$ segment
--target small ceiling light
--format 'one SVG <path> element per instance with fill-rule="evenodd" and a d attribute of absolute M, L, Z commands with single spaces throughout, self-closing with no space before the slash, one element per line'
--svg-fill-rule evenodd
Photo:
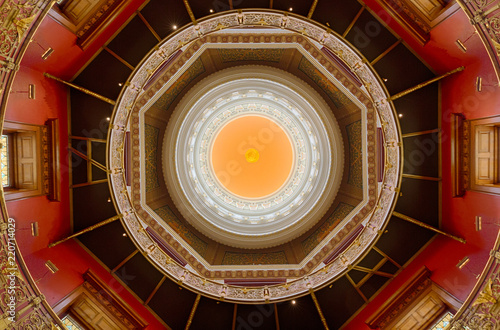
<path fill-rule="evenodd" d="M 292 304 L 295 305 L 296 303 L 296 301 L 294 300 L 292 300 Z"/>
<path fill-rule="evenodd" d="M 123 83 L 122 84 L 121 82 L 117 84 L 121 87 L 123 86 Z"/>
<path fill-rule="evenodd" d="M 125 237 L 127 236 L 126 233 L 123 233 L 122 236 Z"/>
<path fill-rule="evenodd" d="M 402 112 L 401 114 L 400 112 L 398 115 L 399 118 L 402 118 L 403 116 Z"/>
<path fill-rule="evenodd" d="M 177 25 L 173 25 L 173 29 L 176 30 L 177 29 Z"/>
<path fill-rule="evenodd" d="M 289 11 L 292 12 L 293 10 L 292 6 L 291 8 L 290 6 Z"/>
<path fill-rule="evenodd" d="M 386 82 L 389 80 L 387 78 L 383 78 L 383 81 Z"/>
<path fill-rule="evenodd" d="M 109 121 L 110 121 L 110 117 L 107 117 L 106 120 Z"/>
<path fill-rule="evenodd" d="M 107 201 L 109 204 L 111 202 L 111 198 L 109 197 Z"/>
<path fill-rule="evenodd" d="M 211 14 L 212 13 L 215 11 L 212 9 L 209 10 Z"/>

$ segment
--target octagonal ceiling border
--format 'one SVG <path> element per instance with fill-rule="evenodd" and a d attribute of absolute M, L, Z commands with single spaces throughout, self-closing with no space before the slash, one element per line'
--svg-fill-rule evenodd
<path fill-rule="evenodd" d="M 307 294 L 311 290 L 319 289 L 340 276 L 366 253 L 365 246 L 373 244 L 380 236 L 394 207 L 401 180 L 402 151 L 401 142 L 401 134 L 392 102 L 388 101 L 388 93 L 373 69 L 362 56 L 337 34 L 327 28 L 294 15 L 271 10 L 248 10 L 218 14 L 199 21 L 197 25 L 189 25 L 164 40 L 160 46 L 150 52 L 136 68 L 121 93 L 114 110 L 108 136 L 107 165 L 111 169 L 108 175 L 109 183 L 115 207 L 122 216 L 122 221 L 130 237 L 144 255 L 159 269 L 172 279 L 192 290 L 209 297 L 244 303 L 276 302 Z M 140 108 L 136 103 L 155 71 L 160 66 L 181 47 L 206 36 L 226 28 L 248 26 L 265 26 L 288 30 L 297 33 L 322 45 L 338 56 L 363 83 L 369 98 L 365 100 L 375 107 L 382 126 L 384 142 L 385 163 L 383 181 L 375 209 L 367 218 L 363 228 L 354 243 L 333 260 L 323 267 L 317 268 L 310 274 L 293 279 L 284 284 L 265 287 L 246 288 L 224 284 L 219 281 L 208 280 L 191 269 L 175 262 L 161 250 L 145 230 L 148 225 L 141 221 L 133 205 L 127 187 L 124 170 L 124 143 L 132 108 Z"/>
<path fill-rule="evenodd" d="M 156 82 L 152 84 L 138 97 L 130 115 L 130 122 L 132 153 L 132 180 L 130 193 L 133 207 L 136 213 L 146 226 L 160 236 L 182 256 L 199 273 L 209 278 L 239 278 L 243 276 L 248 278 L 257 277 L 291 277 L 304 276 L 320 265 L 322 261 L 329 256 L 338 244 L 344 240 L 362 224 L 370 214 L 375 204 L 376 195 L 380 189 L 375 182 L 375 155 L 374 151 L 375 143 L 376 114 L 372 103 L 363 90 L 351 82 L 343 73 L 336 69 L 328 59 L 304 36 L 288 34 L 280 35 L 267 34 L 263 36 L 249 35 L 231 37 L 225 34 L 215 34 L 195 41 L 184 49 L 183 53 L 170 63 L 169 70 L 161 77 L 157 77 Z M 298 50 L 321 67 L 319 63 L 324 62 L 328 69 L 322 68 L 326 72 L 332 71 L 333 80 L 337 86 L 353 97 L 353 101 L 364 111 L 363 121 L 366 128 L 366 152 L 364 164 L 368 177 L 364 177 L 368 192 L 362 202 L 356 206 L 352 212 L 348 211 L 348 218 L 323 238 L 319 244 L 297 265 L 264 265 L 252 265 L 247 266 L 241 265 L 229 267 L 209 264 L 176 232 L 155 219 L 155 212 L 145 204 L 145 196 L 141 189 L 143 185 L 141 168 L 143 164 L 138 156 L 144 151 L 140 136 L 141 132 L 142 112 L 162 94 L 158 91 L 168 90 L 170 84 L 175 83 L 176 77 L 180 77 L 189 65 L 196 62 L 205 47 L 217 47 L 221 45 L 227 45 L 233 42 L 238 45 L 262 45 L 266 41 L 271 45 L 289 45 L 295 43 Z"/>

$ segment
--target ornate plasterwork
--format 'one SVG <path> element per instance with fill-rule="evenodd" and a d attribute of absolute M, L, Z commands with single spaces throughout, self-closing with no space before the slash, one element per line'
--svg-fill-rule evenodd
<path fill-rule="evenodd" d="M 401 156 L 400 133 L 391 103 L 387 101 L 388 94 L 369 64 L 337 35 L 324 28 L 298 17 L 270 11 L 244 11 L 227 13 L 201 21 L 195 26 L 188 26 L 169 39 L 163 42 L 144 59 L 134 72 L 119 98 L 112 120 L 112 129 L 108 137 L 108 166 L 111 170 L 109 176 L 115 204 L 123 215 L 123 220 L 130 237 L 155 265 L 171 278 L 191 289 L 207 296 L 245 303 L 261 303 L 267 301 L 278 301 L 306 294 L 311 289 L 320 288 L 344 273 L 349 266 L 361 258 L 367 249 L 380 234 L 394 206 L 400 181 Z M 386 163 L 383 180 L 377 199 L 374 158 L 375 146 L 374 135 L 367 134 L 366 156 L 368 160 L 366 181 L 372 194 L 366 206 L 359 209 L 355 216 L 339 232 L 331 233 L 310 255 L 309 261 L 294 270 L 290 268 L 284 272 L 289 278 L 285 285 L 280 285 L 247 289 L 223 284 L 217 281 L 208 280 L 204 275 L 208 275 L 201 261 L 187 249 L 180 248 L 179 239 L 172 233 L 165 234 L 165 240 L 174 247 L 180 249 L 192 266 L 185 268 L 172 261 L 164 252 L 157 248 L 153 240 L 144 230 L 145 226 L 154 226 L 147 212 L 139 209 L 133 201 L 140 198 L 139 191 L 128 194 L 123 171 L 123 143 L 126 129 L 130 125 L 132 136 L 139 134 L 139 118 L 137 113 L 156 93 L 151 89 L 143 91 L 143 87 L 157 68 L 177 50 L 185 46 L 183 56 L 154 84 L 160 88 L 162 84 L 178 75 L 178 71 L 202 44 L 212 42 L 231 42 L 230 38 L 234 38 L 236 42 L 242 42 L 246 36 L 224 36 L 217 32 L 223 29 L 248 25 L 285 29 L 296 34 L 279 37 L 301 46 L 317 64 L 322 66 L 329 79 L 337 79 L 341 89 L 353 96 L 367 108 L 366 119 L 367 130 L 375 130 L 377 115 L 382 125 Z M 353 85 L 314 45 L 323 45 L 339 57 L 363 82 L 365 86 L 360 89 Z M 362 223 L 364 227 L 355 242 L 325 268 L 320 261 L 354 228 Z M 247 36 L 252 39 L 246 42 L 271 42 L 272 36 Z M 132 146 L 132 155 L 139 155 L 140 141 L 133 141 Z M 264 272 L 280 274 L 279 268 L 266 266 Z M 224 275 L 231 275 L 231 271 L 225 271 Z"/>
<path fill-rule="evenodd" d="M 195 227 L 208 236 L 224 244 L 244 248 L 262 248 L 281 244 L 301 234 L 317 222 L 330 206 L 340 186 L 343 167 L 343 146 L 340 130 L 327 105 L 312 88 L 292 75 L 280 70 L 261 66 L 245 66 L 223 70 L 203 80 L 185 95 L 172 116 L 165 134 L 163 161 L 164 174 L 170 194 L 180 212 Z M 246 199 L 235 195 L 224 188 L 216 178 L 210 163 L 211 146 L 218 131 L 228 122 L 244 115 L 256 115 L 270 118 L 286 131 L 292 142 L 295 158 L 291 176 L 279 190 L 269 196 L 257 199 Z M 176 161 L 170 161 L 173 154 Z"/>

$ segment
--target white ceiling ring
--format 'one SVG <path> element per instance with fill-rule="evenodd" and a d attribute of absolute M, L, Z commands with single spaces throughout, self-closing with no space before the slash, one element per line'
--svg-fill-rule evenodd
<path fill-rule="evenodd" d="M 328 105 L 312 87 L 296 77 L 282 70 L 263 66 L 240 66 L 220 71 L 206 78 L 188 91 L 174 111 L 165 132 L 163 163 L 164 176 L 171 196 L 182 215 L 197 229 L 220 243 L 241 248 L 264 248 L 282 244 L 298 236 L 313 226 L 326 212 L 337 194 L 342 178 L 344 158 L 342 136 L 338 125 Z M 282 188 L 270 196 L 254 200 L 244 199 L 228 192 L 214 177 L 207 160 L 211 144 L 218 128 L 237 117 L 250 114 L 257 114 L 275 120 L 290 136 L 295 148 L 295 164 L 292 176 Z M 171 161 L 173 154 L 175 161 Z"/>

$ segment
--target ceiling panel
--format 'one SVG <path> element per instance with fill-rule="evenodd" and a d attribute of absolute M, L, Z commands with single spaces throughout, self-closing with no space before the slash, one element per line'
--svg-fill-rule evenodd
<path fill-rule="evenodd" d="M 200 301 L 194 316 L 190 329 L 232 329 L 232 325 L 234 312 L 234 304 L 226 303 L 203 297 L 200 300 Z"/>
<path fill-rule="evenodd" d="M 438 178 L 439 176 L 439 133 L 431 133 L 427 134 L 407 137 L 403 138 L 404 158 L 404 164 L 403 173 Z"/>
<path fill-rule="evenodd" d="M 313 15 L 313 19 L 325 25 L 330 26 L 333 30 L 342 35 L 346 30 L 362 7 L 360 3 L 356 1 L 334 0 L 329 1 L 319 1 Z"/>
<path fill-rule="evenodd" d="M 353 285 L 349 282 L 345 276 L 344 276 L 329 286 L 315 293 L 328 324 L 331 329 L 337 329 L 349 319 L 365 302 L 363 298 L 357 292 Z"/>
<path fill-rule="evenodd" d="M 196 298 L 196 294 L 186 289 L 181 289 L 177 284 L 169 280 L 165 280 L 148 304 L 172 329 L 184 329 L 188 320 L 191 310 Z"/>
<path fill-rule="evenodd" d="M 74 230 L 77 231 L 83 229 L 114 216 L 117 214 L 113 204 L 107 202 L 110 195 L 108 184 L 109 183 L 106 182 L 97 184 L 75 188 L 73 190 L 73 218 Z"/>
<path fill-rule="evenodd" d="M 111 117 L 114 106 L 89 95 L 83 93 L 75 89 L 70 89 L 71 107 L 71 133 L 73 136 L 86 137 L 101 139 L 106 139 L 109 122 L 106 117 Z"/>
<path fill-rule="evenodd" d="M 402 134 L 418 132 L 435 129 L 439 124 L 439 84 L 434 83 L 400 98 L 394 101 L 394 105 L 398 114 L 403 116 L 399 118 Z"/>
<path fill-rule="evenodd" d="M 235 9 L 244 8 L 266 8 L 266 9 L 270 8 L 270 0 L 233 0 L 233 6 Z"/>
<path fill-rule="evenodd" d="M 108 45 L 109 50 L 110 49 L 129 64 L 135 67 L 142 59 L 158 42 L 158 41 L 153 34 L 137 14 L 120 32 Z M 133 39 L 133 45 L 131 48 L 131 42 Z"/>
<path fill-rule="evenodd" d="M 434 236 L 434 232 L 424 228 L 392 216 L 386 229 L 386 231 L 377 242 L 376 246 L 399 264 L 403 265 L 422 247 Z"/>
<path fill-rule="evenodd" d="M 153 291 L 163 276 L 141 253 L 137 253 L 114 273 L 143 301 L 145 301 Z"/>
<path fill-rule="evenodd" d="M 418 84 L 433 78 L 434 74 L 402 43 L 398 45 L 373 66 L 381 77 L 388 79 L 386 86 L 391 95 L 401 92 Z"/>
<path fill-rule="evenodd" d="M 137 249 L 128 237 L 123 237 L 124 229 L 119 220 L 114 222 L 82 235 L 78 238 L 90 251 L 110 269 L 113 269 L 132 253 Z M 119 247 L 117 248 L 109 248 L 111 247 Z"/>
<path fill-rule="evenodd" d="M 239 304 L 237 310 L 236 329 L 253 329 L 268 330 L 272 330 L 276 329 L 276 325 L 274 309 L 274 304 L 256 305 L 249 305 Z"/>
<path fill-rule="evenodd" d="M 436 227 L 439 227 L 439 182 L 435 181 L 424 180 L 409 178 L 403 178 L 399 198 L 394 211 L 396 211 Z"/>
<path fill-rule="evenodd" d="M 162 38 L 164 38 L 175 30 L 173 26 L 181 27 L 191 22 L 187 11 L 182 1 L 180 0 L 174 1 L 154 0 L 150 0 L 148 4 L 141 10 L 141 13 L 157 34 Z"/>
<path fill-rule="evenodd" d="M 277 305 L 279 323 L 280 329 L 300 330 L 307 329 L 323 329 L 323 326 L 317 310 L 310 295 L 295 299 L 295 304 L 290 301 L 279 303 Z"/>
<path fill-rule="evenodd" d="M 397 38 L 374 17 L 368 10 L 364 10 L 346 37 L 347 40 L 355 47 L 370 61 L 374 60 L 377 56 L 381 54 L 397 41 Z"/>
<path fill-rule="evenodd" d="M 274 0 L 273 3 L 273 9 L 287 11 L 304 16 L 307 16 L 313 2 L 313 0 Z M 292 9 L 291 11 L 289 10 Z"/>
<path fill-rule="evenodd" d="M 116 100 L 120 92 L 121 88 L 118 84 L 126 81 L 132 70 L 109 53 L 109 52 L 102 50 L 78 76 L 73 82 L 94 92 L 111 99 Z M 132 41 L 128 40 L 127 45 L 132 44 Z"/>

